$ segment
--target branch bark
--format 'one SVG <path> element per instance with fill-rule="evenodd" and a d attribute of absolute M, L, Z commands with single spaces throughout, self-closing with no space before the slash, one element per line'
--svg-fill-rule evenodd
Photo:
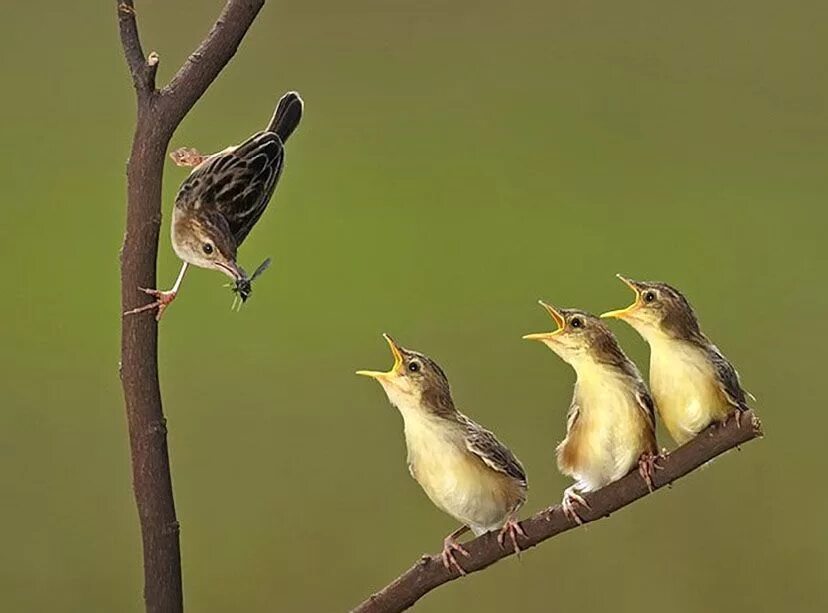
<path fill-rule="evenodd" d="M 139 292 L 138 287 L 156 287 L 156 262 L 161 215 L 161 191 L 165 153 L 172 135 L 181 121 L 232 57 L 265 0 L 229 0 L 209 34 L 180 70 L 169 86 L 158 92 L 155 83 L 159 59 L 155 52 L 145 56 L 140 39 L 133 0 L 116 0 L 121 42 L 137 98 L 137 118 L 130 156 L 127 166 L 127 196 L 126 229 L 121 255 L 121 304 L 123 312 L 141 303 L 145 296 Z M 146 611 L 153 613 L 183 611 L 183 600 L 178 523 L 176 517 L 167 443 L 167 432 L 158 377 L 157 346 L 157 324 L 151 312 L 122 318 L 121 357 L 120 371 L 129 432 L 134 493 L 141 527 L 144 564 L 144 595 Z"/>
<path fill-rule="evenodd" d="M 663 460 L 653 479 L 655 491 L 686 475 L 724 452 L 762 435 L 761 424 L 751 410 L 742 415 L 739 424 L 733 418 L 725 424 L 711 426 L 685 445 L 668 454 Z M 445 569 L 439 555 L 425 555 L 408 570 L 384 588 L 357 606 L 352 613 L 386 613 L 402 611 L 414 605 L 420 598 L 441 585 L 459 578 L 457 571 Z M 580 516 L 586 524 L 603 518 L 650 493 L 645 483 L 635 470 L 620 480 L 584 497 L 591 509 L 578 511 Z M 566 517 L 558 505 L 542 511 L 520 523 L 528 537 L 519 541 L 524 551 L 564 532 L 577 527 L 576 523 Z M 513 554 L 511 547 L 501 548 L 494 533 L 489 533 L 463 544 L 471 556 L 461 557 L 460 561 L 467 573 L 477 572 Z"/>

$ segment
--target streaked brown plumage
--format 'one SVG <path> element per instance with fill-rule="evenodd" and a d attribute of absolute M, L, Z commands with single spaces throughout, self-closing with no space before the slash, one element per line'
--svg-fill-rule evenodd
<path fill-rule="evenodd" d="M 635 302 L 627 308 L 606 313 L 601 316 L 622 319 L 638 331 L 650 346 L 650 384 L 661 418 L 672 437 L 678 444 L 683 444 L 712 423 L 726 420 L 729 414 L 735 411 L 738 420 L 739 414 L 748 409 L 747 394 L 742 387 L 736 370 L 720 351 L 702 332 L 696 315 L 685 296 L 677 289 L 665 283 L 635 281 L 618 275 L 635 293 Z"/>
<path fill-rule="evenodd" d="M 585 504 L 579 493 L 594 491 L 624 476 L 637 465 L 648 486 L 652 487 L 651 478 L 657 451 L 655 431 L 655 411 L 652 398 L 636 366 L 626 356 L 609 329 L 596 317 L 583 311 L 572 309 L 558 309 L 541 301 L 558 326 L 554 332 L 524 335 L 524 339 L 541 341 L 573 367 L 577 376 L 571 405 L 568 412 L 566 438 L 557 446 L 557 462 L 561 472 L 576 479 L 576 483 L 564 492 L 563 509 L 576 521 L 581 522 L 574 508 L 575 503 Z"/>
<path fill-rule="evenodd" d="M 188 265 L 217 270 L 229 276 L 235 283 L 235 290 L 244 301 L 250 293 L 250 279 L 237 263 L 237 250 L 264 212 L 274 192 L 284 166 L 284 144 L 299 124 L 303 110 L 303 101 L 296 92 L 289 92 L 282 97 L 266 129 L 255 134 L 240 144 L 208 156 L 202 156 L 193 150 L 179 150 L 171 156 L 180 165 L 196 166 L 182 184 L 176 197 L 171 228 L 172 244 L 177 255 L 184 263 L 174 286 L 170 291 L 142 289 L 156 298 L 156 302 L 131 310 L 127 314 L 157 309 L 157 320 L 161 317 L 165 309 L 175 298 Z"/>
<path fill-rule="evenodd" d="M 444 539 L 443 561 L 447 568 L 453 567 L 465 574 L 454 556 L 454 552 L 466 553 L 455 539 L 469 529 L 476 535 L 500 529 L 499 539 L 502 545 L 506 535 L 511 537 L 513 546 L 517 549 L 517 534 L 524 534 L 513 517 L 526 500 L 527 480 L 523 467 L 511 451 L 490 432 L 457 410 L 454 403 L 446 375 L 437 363 L 425 355 L 399 346 L 389 336 L 384 335 L 394 356 L 394 365 L 389 372 L 357 371 L 378 380 L 392 404 L 397 407 L 403 418 L 410 473 L 437 507 L 461 522 L 464 526 Z"/>

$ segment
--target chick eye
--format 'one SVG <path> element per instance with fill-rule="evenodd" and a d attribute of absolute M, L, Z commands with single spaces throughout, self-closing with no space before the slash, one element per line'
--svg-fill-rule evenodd
<path fill-rule="evenodd" d="M 408 364 L 408 370 L 411 372 L 418 372 L 420 369 L 420 364 L 417 362 L 413 362 L 413 361 Z"/>
<path fill-rule="evenodd" d="M 202 246 L 203 252 L 208 255 L 212 254 L 214 250 L 213 245 L 209 243 L 204 243 Z"/>
<path fill-rule="evenodd" d="M 583 326 L 583 322 L 580 318 L 576 317 L 572 319 L 570 323 L 571 327 L 576 328 L 582 328 Z"/>
<path fill-rule="evenodd" d="M 652 291 L 649 291 L 645 292 L 643 297 L 645 302 L 650 303 L 654 301 L 655 301 L 656 297 L 655 293 Z"/>

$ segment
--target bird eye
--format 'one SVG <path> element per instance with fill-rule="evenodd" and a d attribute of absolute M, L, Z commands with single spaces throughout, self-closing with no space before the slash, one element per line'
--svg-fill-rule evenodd
<path fill-rule="evenodd" d="M 204 243 L 202 247 L 204 253 L 208 255 L 212 254 L 214 249 L 212 244 L 210 243 Z"/>
<path fill-rule="evenodd" d="M 656 298 L 656 294 L 652 291 L 648 291 L 646 292 L 645 292 L 643 297 L 645 302 L 650 303 L 654 302 Z"/>
<path fill-rule="evenodd" d="M 417 361 L 413 361 L 408 364 L 408 370 L 411 372 L 416 372 L 420 371 L 420 365 Z"/>
<path fill-rule="evenodd" d="M 583 326 L 583 322 L 580 318 L 576 317 L 572 319 L 570 323 L 571 327 L 576 328 L 582 328 Z"/>

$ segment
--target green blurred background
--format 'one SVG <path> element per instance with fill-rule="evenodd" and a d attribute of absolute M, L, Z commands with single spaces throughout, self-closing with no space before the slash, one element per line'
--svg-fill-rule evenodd
<path fill-rule="evenodd" d="M 765 424 L 766 437 L 599 523 L 571 533 L 426 596 L 421 611 L 665 610 L 670 612 L 825 610 L 828 551 L 825 433 L 828 422 L 821 398 L 828 295 L 824 280 L 828 145 L 828 9 L 824 2 L 465 2 L 445 0 L 269 1 L 235 58 L 186 120 L 170 145 L 217 150 L 264 126 L 280 93 L 295 88 L 306 98 L 306 118 L 289 145 L 287 167 L 273 204 L 239 253 L 248 269 L 270 255 L 275 263 L 241 313 L 233 313 L 223 276 L 193 271 L 161 325 L 161 370 L 182 545 L 186 600 L 189 611 L 342 611 L 388 582 L 424 552 L 435 552 L 455 523 L 431 505 L 407 472 L 400 418 L 374 383 L 354 376 L 354 370 L 391 364 L 381 331 L 435 357 L 447 369 L 460 408 L 499 434 L 524 461 L 532 484 L 526 514 L 556 502 L 568 481 L 555 470 L 553 447 L 562 436 L 574 373 L 550 352 L 519 337 L 551 326 L 536 299 L 598 311 L 626 305 L 632 296 L 612 274 L 670 281 L 690 295 L 708 333 L 737 365 Z M 131 490 L 127 438 L 118 377 L 119 303 L 118 255 L 124 220 L 124 167 L 133 126 L 133 96 L 118 41 L 113 2 L 5 3 L 0 34 L 4 79 L 0 253 L 7 272 L 0 344 L 1 609 L 5 611 L 141 611 L 140 533 Z M 208 29 L 223 2 L 147 1 L 137 3 L 145 47 L 161 54 L 160 81 L 166 81 Z M 168 236 L 169 209 L 185 170 L 167 164 L 158 283 L 171 285 L 178 267 Z M 614 325 L 629 354 L 646 367 L 647 347 L 629 327 Z"/>

